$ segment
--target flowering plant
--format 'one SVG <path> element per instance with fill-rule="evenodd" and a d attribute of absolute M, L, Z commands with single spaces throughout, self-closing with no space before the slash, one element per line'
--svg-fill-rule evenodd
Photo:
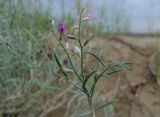
<path fill-rule="evenodd" d="M 52 18 L 51 22 L 50 20 L 53 33 L 59 44 L 58 48 L 54 48 L 54 57 L 56 62 L 59 67 L 59 68 L 63 74 L 61 77 L 71 83 L 78 89 L 80 90 L 82 94 L 86 95 L 91 110 L 90 113 L 92 113 L 92 117 L 96 117 L 96 110 L 94 107 L 93 101 L 93 97 L 95 92 L 95 88 L 97 83 L 101 78 L 105 76 L 109 76 L 113 74 L 121 71 L 126 69 L 130 69 L 129 63 L 126 63 L 118 61 L 113 61 L 109 63 L 104 63 L 102 59 L 101 60 L 101 55 L 97 55 L 92 51 L 86 48 L 86 47 L 91 40 L 96 36 L 93 34 L 88 38 L 87 36 L 86 40 L 84 36 L 83 39 L 81 35 L 82 33 L 82 25 L 86 20 L 89 21 L 91 17 L 85 16 L 87 17 L 83 17 L 84 10 L 84 6 L 80 12 L 77 26 L 73 26 L 77 31 L 71 35 L 69 34 L 65 34 L 66 29 L 64 23 L 59 23 L 57 27 L 57 31 L 55 30 L 54 21 Z M 61 48 L 59 49 L 65 53 L 62 53 L 66 56 L 67 64 L 64 64 L 64 61 L 61 61 L 57 53 L 59 48 Z M 95 65 L 90 61 L 86 58 L 89 57 L 87 56 L 92 57 L 96 60 L 97 65 Z M 59 37 L 58 37 L 56 32 L 60 33 L 59 34 Z M 71 47 L 69 47 L 73 45 L 75 46 Z M 101 106 L 104 107 L 104 105 Z M 79 56 L 74 56 L 77 55 Z M 75 81 L 77 82 L 72 82 Z"/>

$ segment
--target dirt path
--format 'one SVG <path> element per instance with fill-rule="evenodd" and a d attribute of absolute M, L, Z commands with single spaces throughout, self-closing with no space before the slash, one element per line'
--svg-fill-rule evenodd
<path fill-rule="evenodd" d="M 98 38 L 91 44 L 92 48 L 105 48 L 103 53 L 105 57 L 104 60 L 117 60 L 132 61 L 136 63 L 133 66 L 132 71 L 127 71 L 122 73 L 121 72 L 119 76 L 115 76 L 114 78 L 103 79 L 99 82 L 99 86 L 97 86 L 100 93 L 99 98 L 97 102 L 103 101 L 105 102 L 108 98 L 110 94 L 116 96 L 117 99 L 119 99 L 118 103 L 117 103 L 113 109 L 114 113 L 115 114 L 112 113 L 113 117 L 159 117 L 160 115 L 160 91 L 159 86 L 157 83 L 157 77 L 151 72 L 150 67 L 151 58 L 155 49 L 160 45 L 160 40 L 157 39 L 145 38 L 144 39 L 132 37 L 100 37 L 102 38 Z M 103 115 L 100 111 L 98 117 L 104 117 L 104 113 Z M 116 90 L 112 90 L 116 88 Z M 116 91 L 115 95 L 114 91 Z"/>

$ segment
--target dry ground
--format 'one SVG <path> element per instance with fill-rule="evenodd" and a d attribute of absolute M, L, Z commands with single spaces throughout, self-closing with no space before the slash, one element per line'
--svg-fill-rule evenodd
<path fill-rule="evenodd" d="M 99 38 L 96 38 L 94 42 L 91 44 L 93 48 L 99 47 L 104 49 L 105 60 L 121 60 L 125 61 L 130 60 L 134 62 L 135 62 L 132 67 L 132 71 L 126 71 L 122 73 L 121 72 L 119 76 L 115 76 L 114 78 L 102 78 L 97 87 L 97 89 L 100 93 L 99 98 L 102 102 L 106 100 L 109 96 L 111 93 L 113 96 L 113 91 L 116 91 L 116 94 L 114 94 L 118 100 L 118 101 L 112 110 L 114 111 L 110 115 L 114 117 L 159 117 L 160 115 L 160 87 L 157 82 L 159 80 L 156 75 L 157 74 L 153 74 L 152 69 L 152 59 L 151 59 L 154 52 L 160 44 L 160 40 L 156 39 L 148 38 L 126 37 L 103 37 Z M 103 115 L 102 112 L 99 112 L 98 117 L 104 117 L 104 113 Z"/>

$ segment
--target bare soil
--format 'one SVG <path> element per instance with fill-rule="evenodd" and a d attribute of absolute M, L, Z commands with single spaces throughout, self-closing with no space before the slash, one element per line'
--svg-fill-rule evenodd
<path fill-rule="evenodd" d="M 104 53 L 105 57 L 105 61 L 112 60 L 133 61 L 134 63 L 131 71 L 126 71 L 117 75 L 112 78 L 105 78 L 101 79 L 96 89 L 100 92 L 99 99 L 95 101 L 95 106 L 97 102 L 105 102 L 112 94 L 112 97 L 117 97 L 115 98 L 119 100 L 118 101 L 111 110 L 110 116 L 117 117 L 160 117 L 160 87 L 157 82 L 158 76 L 155 75 L 157 74 L 153 74 L 152 67 L 152 57 L 156 49 L 157 50 L 158 50 L 158 46 L 160 46 L 160 40 L 146 37 L 147 38 L 127 37 L 123 36 L 119 37 L 106 37 L 96 38 L 94 42 L 91 44 L 92 48 L 104 48 Z M 97 116 L 100 117 L 104 117 L 104 112 L 97 112 Z"/>

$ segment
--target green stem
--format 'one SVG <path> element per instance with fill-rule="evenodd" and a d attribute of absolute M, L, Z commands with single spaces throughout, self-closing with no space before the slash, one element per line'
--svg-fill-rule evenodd
<path fill-rule="evenodd" d="M 74 72 L 80 81 L 83 82 L 81 78 L 78 74 L 77 71 L 76 71 L 71 59 L 71 56 L 70 58 L 69 54 L 63 45 L 58 38 L 53 29 L 52 31 L 55 37 L 63 49 L 67 56 L 71 65 L 73 70 L 74 70 Z"/>
<path fill-rule="evenodd" d="M 83 47 L 81 41 L 80 32 L 81 34 L 81 12 L 80 14 L 79 20 L 79 24 L 78 37 L 78 41 L 80 46 L 81 52 L 81 74 L 84 81 L 83 70 Z"/>
<path fill-rule="evenodd" d="M 96 117 L 95 109 L 93 103 L 92 98 L 90 97 L 88 97 L 88 100 L 91 111 L 92 114 L 91 117 Z"/>

